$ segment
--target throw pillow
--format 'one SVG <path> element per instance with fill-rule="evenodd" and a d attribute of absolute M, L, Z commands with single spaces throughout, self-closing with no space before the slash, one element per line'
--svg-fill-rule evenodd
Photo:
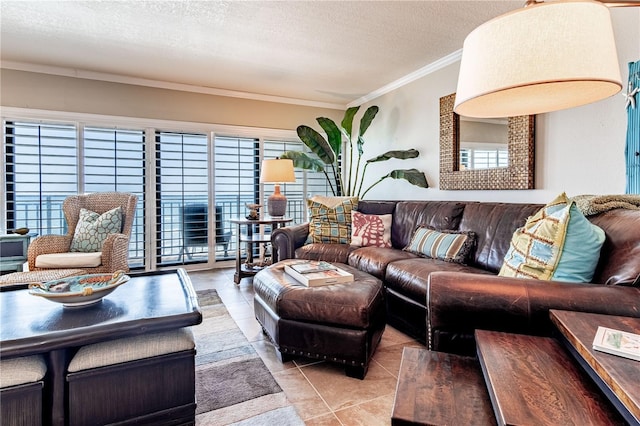
<path fill-rule="evenodd" d="M 352 217 L 351 245 L 362 247 L 371 246 L 391 248 L 391 234 L 392 214 L 381 215 L 365 214 L 353 210 Z"/>
<path fill-rule="evenodd" d="M 515 231 L 499 275 L 503 276 L 572 282 L 591 282 L 600 256 L 600 251 L 605 239 L 604 231 L 587 220 L 571 200 L 563 193 L 528 219 L 524 226 Z"/>
<path fill-rule="evenodd" d="M 98 252 L 102 250 L 102 245 L 108 234 L 113 233 L 120 233 L 122 229 L 122 222 L 123 216 L 121 207 L 117 207 L 102 214 L 90 211 L 83 208 L 80 211 L 79 220 L 72 240 L 70 252 Z"/>
<path fill-rule="evenodd" d="M 472 254 L 475 248 L 477 237 L 476 232 L 466 231 L 436 230 L 427 226 L 421 226 L 416 229 L 413 235 L 410 242 L 403 250 L 419 255 L 446 261 L 465 264 Z"/>
<path fill-rule="evenodd" d="M 320 243 L 349 244 L 351 233 L 351 224 L 352 218 L 351 212 L 357 208 L 358 198 L 354 197 L 342 197 L 337 200 L 334 198 L 328 199 L 324 197 L 323 202 L 327 202 L 331 205 L 324 204 L 313 198 L 307 200 L 310 220 L 309 225 L 309 235 L 306 243 Z"/>

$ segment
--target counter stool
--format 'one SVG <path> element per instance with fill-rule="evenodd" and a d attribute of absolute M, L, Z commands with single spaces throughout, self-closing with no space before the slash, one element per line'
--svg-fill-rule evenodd
<path fill-rule="evenodd" d="M 69 425 L 104 424 L 117 423 L 121 425 L 132 424 L 177 425 L 195 424 L 195 344 L 190 328 L 174 330 L 124 338 L 89 345 L 81 347 L 70 362 L 67 375 L 68 389 L 68 409 Z"/>
<path fill-rule="evenodd" d="M 41 355 L 33 355 L 33 356 L 4 359 L 0 361 L 0 405 L 0 424 L 5 426 L 20 425 L 43 425 L 42 405 L 44 381 L 47 369 L 45 361 Z"/>

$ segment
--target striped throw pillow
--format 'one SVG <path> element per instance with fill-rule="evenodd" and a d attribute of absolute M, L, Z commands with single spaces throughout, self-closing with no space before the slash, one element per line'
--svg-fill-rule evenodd
<path fill-rule="evenodd" d="M 477 236 L 474 232 L 454 231 L 445 230 L 439 231 L 427 226 L 420 226 L 415 231 L 410 242 L 403 250 L 416 254 L 420 256 L 443 260 L 443 261 L 459 263 L 465 264 L 473 252 L 475 248 Z"/>

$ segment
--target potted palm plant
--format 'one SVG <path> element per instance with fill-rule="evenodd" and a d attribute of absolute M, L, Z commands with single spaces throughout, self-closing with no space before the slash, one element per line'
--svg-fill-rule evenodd
<path fill-rule="evenodd" d="M 346 109 L 340 128 L 332 119 L 318 116 L 317 121 L 326 134 L 326 138 L 317 131 L 303 124 L 296 129 L 299 137 L 315 156 L 311 156 L 303 152 L 297 151 L 286 151 L 280 158 L 292 159 L 295 168 L 323 172 L 334 196 L 350 196 L 363 198 L 369 190 L 387 178 L 404 179 L 414 185 L 424 188 L 429 187 L 426 177 L 423 172 L 416 169 L 396 169 L 383 176 L 363 191 L 362 189 L 367 168 L 370 164 L 395 159 L 407 159 L 419 157 L 419 153 L 416 149 L 402 150 L 393 150 L 362 162 L 363 146 L 365 142 L 363 136 L 380 109 L 376 106 L 370 106 L 362 115 L 357 133 L 353 134 L 353 120 L 361 106 L 357 106 Z M 348 166 L 343 176 L 340 160 L 343 153 L 343 137 L 347 144 L 344 154 L 347 158 Z"/>

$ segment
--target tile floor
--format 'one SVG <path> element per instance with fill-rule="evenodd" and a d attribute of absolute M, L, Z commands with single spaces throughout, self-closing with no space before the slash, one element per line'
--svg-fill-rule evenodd
<path fill-rule="evenodd" d="M 346 377 L 343 367 L 339 365 L 301 358 L 282 364 L 277 359 L 273 346 L 263 335 L 260 327 L 254 316 L 253 305 L 253 288 L 251 278 L 244 278 L 238 286 L 233 283 L 234 268 L 225 268 L 206 271 L 188 272 L 196 290 L 215 288 L 235 321 L 254 347 L 306 424 L 312 426 L 364 425 L 368 426 L 389 425 L 394 398 L 397 379 L 403 347 L 408 346 L 424 347 L 420 343 L 387 325 L 380 344 L 375 353 L 365 380 L 360 380 Z"/>

